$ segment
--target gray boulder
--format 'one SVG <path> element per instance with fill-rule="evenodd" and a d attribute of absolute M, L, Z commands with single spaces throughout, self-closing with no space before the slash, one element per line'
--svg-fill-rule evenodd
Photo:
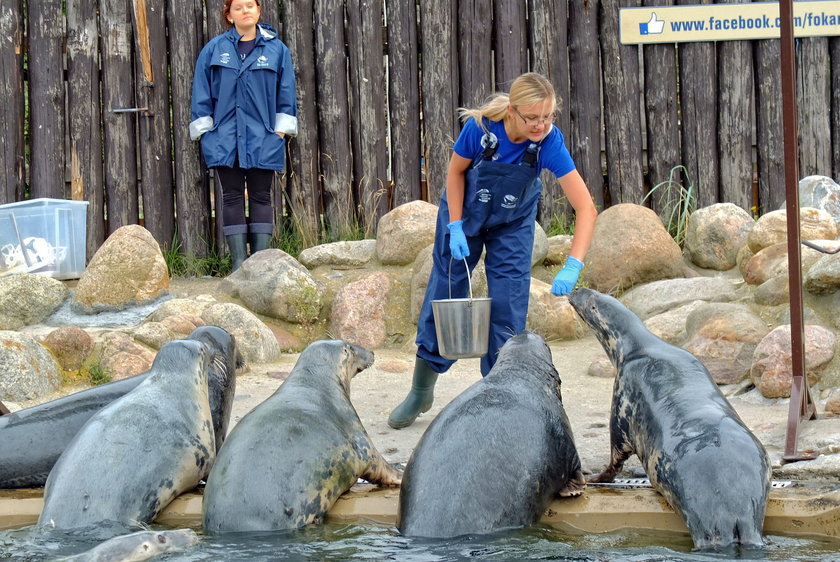
<path fill-rule="evenodd" d="M 28 325 L 39 323 L 48 317 L 58 309 L 68 294 L 68 288 L 59 280 L 36 274 L 24 273 L 0 277 L 0 330 L 16 330 Z"/>
<path fill-rule="evenodd" d="M 434 241 L 438 209 L 436 205 L 420 200 L 416 200 L 399 206 L 382 216 L 378 223 L 376 243 L 376 255 L 381 263 L 387 265 L 406 265 L 411 263 L 416 259 L 418 252 Z"/>
<path fill-rule="evenodd" d="M 731 203 L 719 203 L 697 210 L 691 214 L 685 236 L 684 251 L 687 258 L 699 267 L 721 271 L 728 270 L 736 266 L 738 252 L 746 243 L 749 231 L 755 223 L 752 216 L 739 206 Z"/>
<path fill-rule="evenodd" d="M 303 250 L 298 257 L 298 261 L 307 268 L 312 269 L 324 265 L 355 267 L 363 266 L 371 261 L 376 255 L 376 246 L 377 242 L 374 238 L 357 241 L 341 241 L 314 246 Z"/>
<path fill-rule="evenodd" d="M 158 244 L 149 231 L 138 225 L 129 225 L 120 228 L 110 235 L 95 254 L 80 278 L 72 299 L 72 306 L 75 312 L 89 314 L 105 310 L 121 310 L 130 306 L 151 302 L 168 293 L 170 282 L 167 266 Z"/>
<path fill-rule="evenodd" d="M 570 304 L 567 297 L 559 297 L 551 294 L 551 285 L 532 278 L 530 288 L 529 304 L 526 323 L 527 328 L 539 334 L 548 341 L 557 340 L 569 340 L 581 338 L 586 331 L 585 325 Z"/>
<path fill-rule="evenodd" d="M 656 336 L 674 345 L 680 345 L 687 340 L 686 324 L 689 314 L 705 303 L 702 301 L 693 301 L 676 308 L 655 315 L 648 318 L 644 323 L 647 329 Z"/>
<path fill-rule="evenodd" d="M 219 303 L 207 307 L 202 314 L 202 319 L 206 324 L 220 327 L 234 335 L 239 350 L 246 362 L 251 363 L 262 363 L 274 361 L 279 358 L 281 351 L 277 339 L 272 331 L 256 316 L 248 310 L 234 303 Z M 256 257 L 272 250 L 264 250 L 253 256 Z"/>
<path fill-rule="evenodd" d="M 643 320 L 662 313 L 696 301 L 715 302 L 729 302 L 737 299 L 736 285 L 726 279 L 705 277 L 693 277 L 657 281 L 636 287 L 621 297 L 622 302 Z"/>
<path fill-rule="evenodd" d="M 687 318 L 686 325 L 688 340 L 682 347 L 698 358 L 706 366 L 716 384 L 736 384 L 749 377 L 756 346 L 770 330 L 766 323 L 747 306 L 733 303 L 706 303 L 696 308 Z"/>
<path fill-rule="evenodd" d="M 590 287 L 599 291 L 611 293 L 623 291 L 634 286 L 658 280 L 679 277 L 683 274 L 684 262 L 680 248 L 666 230 L 659 216 L 650 209 L 636 204 L 620 204 L 611 207 L 599 214 L 596 221 L 593 239 L 585 260 L 586 265 L 581 273 L 581 280 Z"/>
<path fill-rule="evenodd" d="M 789 398 L 792 380 L 791 325 L 783 325 L 774 329 L 760 341 L 754 352 L 753 364 L 750 373 L 754 384 L 765 398 Z M 805 358 L 805 375 L 809 386 L 819 382 L 823 371 L 835 354 L 835 337 L 832 332 L 819 326 L 807 325 L 804 327 L 803 342 Z"/>
<path fill-rule="evenodd" d="M 385 305 L 391 283 L 385 273 L 375 272 L 349 283 L 339 290 L 333 302 L 330 317 L 330 328 L 333 336 L 370 349 L 380 347 L 385 341 L 387 336 Z"/>
<path fill-rule="evenodd" d="M 220 289 L 242 300 L 246 307 L 253 312 L 293 323 L 305 324 L 313 322 L 318 318 L 321 308 L 321 297 L 325 290 L 306 268 L 284 251 L 277 249 L 268 249 L 257 253 L 246 260 L 239 268 L 220 283 Z"/>
<path fill-rule="evenodd" d="M 799 201 L 800 207 L 811 207 L 823 210 L 832 216 L 836 221 L 840 221 L 840 186 L 829 177 L 817 175 L 813 175 L 802 178 L 799 182 Z"/>
<path fill-rule="evenodd" d="M 747 243 L 754 254 L 767 247 L 786 242 L 787 238 L 787 221 L 786 210 L 778 210 L 767 213 L 759 218 L 754 226 L 750 231 L 747 238 Z M 833 217 L 825 211 L 803 206 L 800 210 L 800 237 L 804 240 L 830 240 L 837 238 L 837 226 Z"/>
<path fill-rule="evenodd" d="M 0 400 L 16 402 L 39 399 L 58 389 L 61 384 L 61 367 L 47 349 L 43 347 L 28 335 L 12 331 L 0 331 L 0 348 L 4 349 L 0 356 Z"/>

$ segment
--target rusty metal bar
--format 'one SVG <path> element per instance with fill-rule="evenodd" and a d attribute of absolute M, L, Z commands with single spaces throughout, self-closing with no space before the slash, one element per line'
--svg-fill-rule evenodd
<path fill-rule="evenodd" d="M 792 0 L 780 0 L 781 33 L 780 44 L 783 131 L 784 137 L 784 160 L 786 195 L 787 233 L 791 322 L 791 343 L 792 379 L 786 441 L 783 462 L 816 459 L 816 454 L 798 452 L 797 445 L 800 422 L 813 418 L 816 413 L 804 373 L 803 310 L 798 182 L 799 178 L 795 59 Z"/>

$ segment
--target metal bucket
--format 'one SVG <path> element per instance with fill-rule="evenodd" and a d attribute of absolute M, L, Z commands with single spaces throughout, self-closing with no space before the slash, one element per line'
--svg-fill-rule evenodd
<path fill-rule="evenodd" d="M 467 277 L 469 285 L 469 298 L 451 298 L 451 277 L 452 259 L 450 259 L 449 270 L 450 299 L 432 300 L 432 306 L 440 356 L 449 359 L 456 359 L 480 357 L 487 353 L 489 335 L 491 298 L 473 298 L 469 270 Z M 463 261 L 468 270 L 467 260 Z"/>

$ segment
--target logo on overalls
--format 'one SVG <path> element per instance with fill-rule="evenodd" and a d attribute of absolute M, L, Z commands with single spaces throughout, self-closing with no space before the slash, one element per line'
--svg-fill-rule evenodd
<path fill-rule="evenodd" d="M 479 189 L 476 193 L 477 200 L 481 203 L 490 203 L 492 196 L 490 190 L 486 189 Z"/>
<path fill-rule="evenodd" d="M 508 209 L 512 209 L 517 207 L 518 199 L 516 196 L 508 194 L 509 195 L 505 195 L 501 204 L 502 207 Z"/>
<path fill-rule="evenodd" d="M 231 54 L 227 52 L 225 52 L 220 54 L 220 56 L 219 60 L 220 64 L 226 65 L 229 64 L 231 58 Z"/>
<path fill-rule="evenodd" d="M 269 59 L 265 55 L 261 55 L 257 60 L 257 64 L 256 65 L 260 67 L 268 66 L 268 63 Z"/>

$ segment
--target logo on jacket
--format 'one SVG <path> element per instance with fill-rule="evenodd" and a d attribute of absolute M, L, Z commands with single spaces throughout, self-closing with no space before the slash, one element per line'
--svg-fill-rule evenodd
<path fill-rule="evenodd" d="M 486 189 L 479 189 L 476 193 L 477 200 L 482 203 L 490 203 L 492 196 L 490 190 Z"/>
<path fill-rule="evenodd" d="M 507 209 L 512 209 L 517 207 L 518 199 L 516 196 L 508 194 L 504 196 L 501 206 Z"/>
<path fill-rule="evenodd" d="M 219 59 L 220 64 L 226 65 L 230 63 L 231 55 L 231 54 L 227 52 L 224 52 L 220 54 Z"/>
<path fill-rule="evenodd" d="M 268 66 L 269 58 L 264 55 L 262 55 L 257 58 L 256 66 L 265 67 L 263 66 Z"/>

